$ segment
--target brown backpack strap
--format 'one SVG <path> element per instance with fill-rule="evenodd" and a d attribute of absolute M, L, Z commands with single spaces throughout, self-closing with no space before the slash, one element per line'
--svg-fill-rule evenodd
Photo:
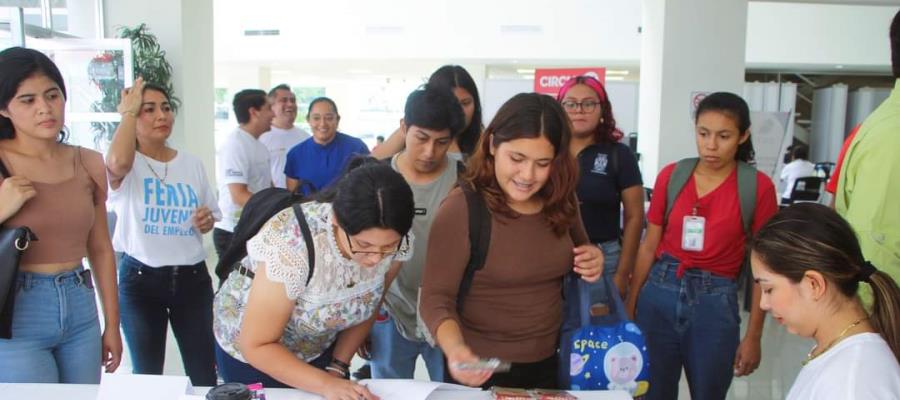
<path fill-rule="evenodd" d="M 80 146 L 74 146 L 75 154 L 74 166 L 75 168 L 75 175 L 78 176 L 78 165 L 81 165 L 81 170 L 89 176 L 90 174 L 87 167 L 84 163 L 82 153 L 83 148 Z"/>

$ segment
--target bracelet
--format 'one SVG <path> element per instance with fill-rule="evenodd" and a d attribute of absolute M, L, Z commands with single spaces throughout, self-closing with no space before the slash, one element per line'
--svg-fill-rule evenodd
<path fill-rule="evenodd" d="M 334 357 L 330 363 L 341 368 L 345 370 L 349 370 L 350 366 L 349 364 L 335 358 Z"/>
<path fill-rule="evenodd" d="M 330 365 L 325 367 L 325 370 L 329 372 L 334 372 L 339 374 L 345 379 L 349 379 L 349 371 L 345 370 L 343 370 L 335 366 Z"/>
<path fill-rule="evenodd" d="M 126 115 L 130 115 L 133 117 L 137 118 L 137 113 L 133 111 L 127 110 L 126 111 L 122 111 L 120 114 L 124 117 Z"/>

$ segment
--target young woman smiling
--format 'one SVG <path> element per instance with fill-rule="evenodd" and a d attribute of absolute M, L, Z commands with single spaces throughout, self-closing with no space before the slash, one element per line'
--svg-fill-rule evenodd
<path fill-rule="evenodd" d="M 596 281 L 602 272 L 603 256 L 599 248 L 589 243 L 581 222 L 575 192 L 577 168 L 569 152 L 571 133 L 569 122 L 561 106 L 550 96 L 531 93 L 516 95 L 500 108 L 467 165 L 461 188 L 452 190 L 439 209 L 431 229 L 419 308 L 422 319 L 447 358 L 449 370 L 446 380 L 473 386 L 501 386 L 525 388 L 557 388 L 557 350 L 562 308 L 561 288 L 564 275 L 574 272 L 589 281 Z M 491 237 L 483 267 L 475 273 L 461 312 L 457 303 L 460 284 L 470 256 L 468 237 L 468 208 L 463 190 L 472 190 L 482 197 L 491 215 Z M 460 364 L 476 361 L 481 357 L 496 357 L 513 363 L 510 371 L 499 373 L 465 369 Z"/>

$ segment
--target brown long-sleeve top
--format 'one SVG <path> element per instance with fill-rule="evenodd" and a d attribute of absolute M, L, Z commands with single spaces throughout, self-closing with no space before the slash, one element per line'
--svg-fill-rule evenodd
<path fill-rule="evenodd" d="M 464 194 L 457 188 L 450 192 L 439 209 L 431 228 L 420 299 L 420 314 L 429 331 L 436 336 L 437 329 L 444 320 L 451 319 L 459 323 L 466 344 L 480 357 L 496 357 L 513 362 L 536 362 L 552 356 L 556 351 L 562 315 L 562 277 L 573 268 L 574 247 L 588 242 L 579 214 L 570 235 L 557 236 L 541 214 L 523 215 L 513 219 L 497 215 L 492 216 L 491 240 L 483 268 L 475 273 L 462 314 L 457 314 L 457 296 L 460 283 L 470 255 L 468 236 L 468 212 Z"/>

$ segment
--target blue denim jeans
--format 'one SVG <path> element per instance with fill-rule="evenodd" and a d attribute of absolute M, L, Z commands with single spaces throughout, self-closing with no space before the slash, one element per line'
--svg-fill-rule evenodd
<path fill-rule="evenodd" d="M 621 253 L 621 246 L 618 240 L 614 240 L 596 244 L 601 250 L 604 256 L 603 276 L 611 279 L 616 274 Z M 609 300 L 603 279 L 600 279 L 595 282 L 590 284 L 590 288 L 591 304 L 595 304 L 599 303 L 608 304 Z"/>
<path fill-rule="evenodd" d="M 262 383 L 265 388 L 290 388 L 290 386 L 283 383 L 268 375 L 249 364 L 230 356 L 216 341 L 215 346 L 215 355 L 218 367 L 219 374 L 226 383 L 236 382 L 245 384 Z M 333 343 L 324 353 L 309 363 L 313 367 L 324 370 L 331 363 L 333 356 L 333 351 L 335 344 Z"/>
<path fill-rule="evenodd" d="M 426 341 L 411 341 L 403 337 L 400 333 L 393 318 L 385 314 L 386 319 L 379 318 L 373 327 L 370 334 L 371 340 L 371 359 L 372 377 L 378 379 L 413 379 L 415 370 L 417 358 L 420 354 L 425 362 L 431 381 L 442 382 L 444 375 L 444 365 L 443 354 L 439 348 L 430 346 Z"/>
<path fill-rule="evenodd" d="M 653 266 L 646 282 L 639 295 L 635 320 L 645 335 L 650 363 L 650 385 L 646 400 L 666 399 L 677 399 L 682 366 L 685 370 L 692 400 L 725 400 L 733 375 L 733 364 L 739 341 L 740 317 L 738 313 L 737 288 L 733 279 L 716 276 L 706 271 L 695 269 L 687 269 L 682 278 L 675 277 L 679 261 L 665 253 Z"/>
<path fill-rule="evenodd" d="M 204 261 L 194 265 L 154 267 L 147 266 L 124 253 L 119 260 L 119 296 L 122 327 L 133 364 L 133 373 L 161 375 L 163 371 L 168 324 L 171 323 L 174 335 L 177 340 L 185 371 L 195 386 L 216 386 L 214 339 L 212 328 L 212 283 Z"/>
<path fill-rule="evenodd" d="M 16 292 L 12 331 L 12 339 L 0 339 L 0 382 L 15 383 L 57 383 L 96 384 L 100 382 L 101 368 L 101 336 L 94 291 L 89 272 L 80 266 L 71 271 L 54 275 L 19 272 L 14 288 Z"/>

